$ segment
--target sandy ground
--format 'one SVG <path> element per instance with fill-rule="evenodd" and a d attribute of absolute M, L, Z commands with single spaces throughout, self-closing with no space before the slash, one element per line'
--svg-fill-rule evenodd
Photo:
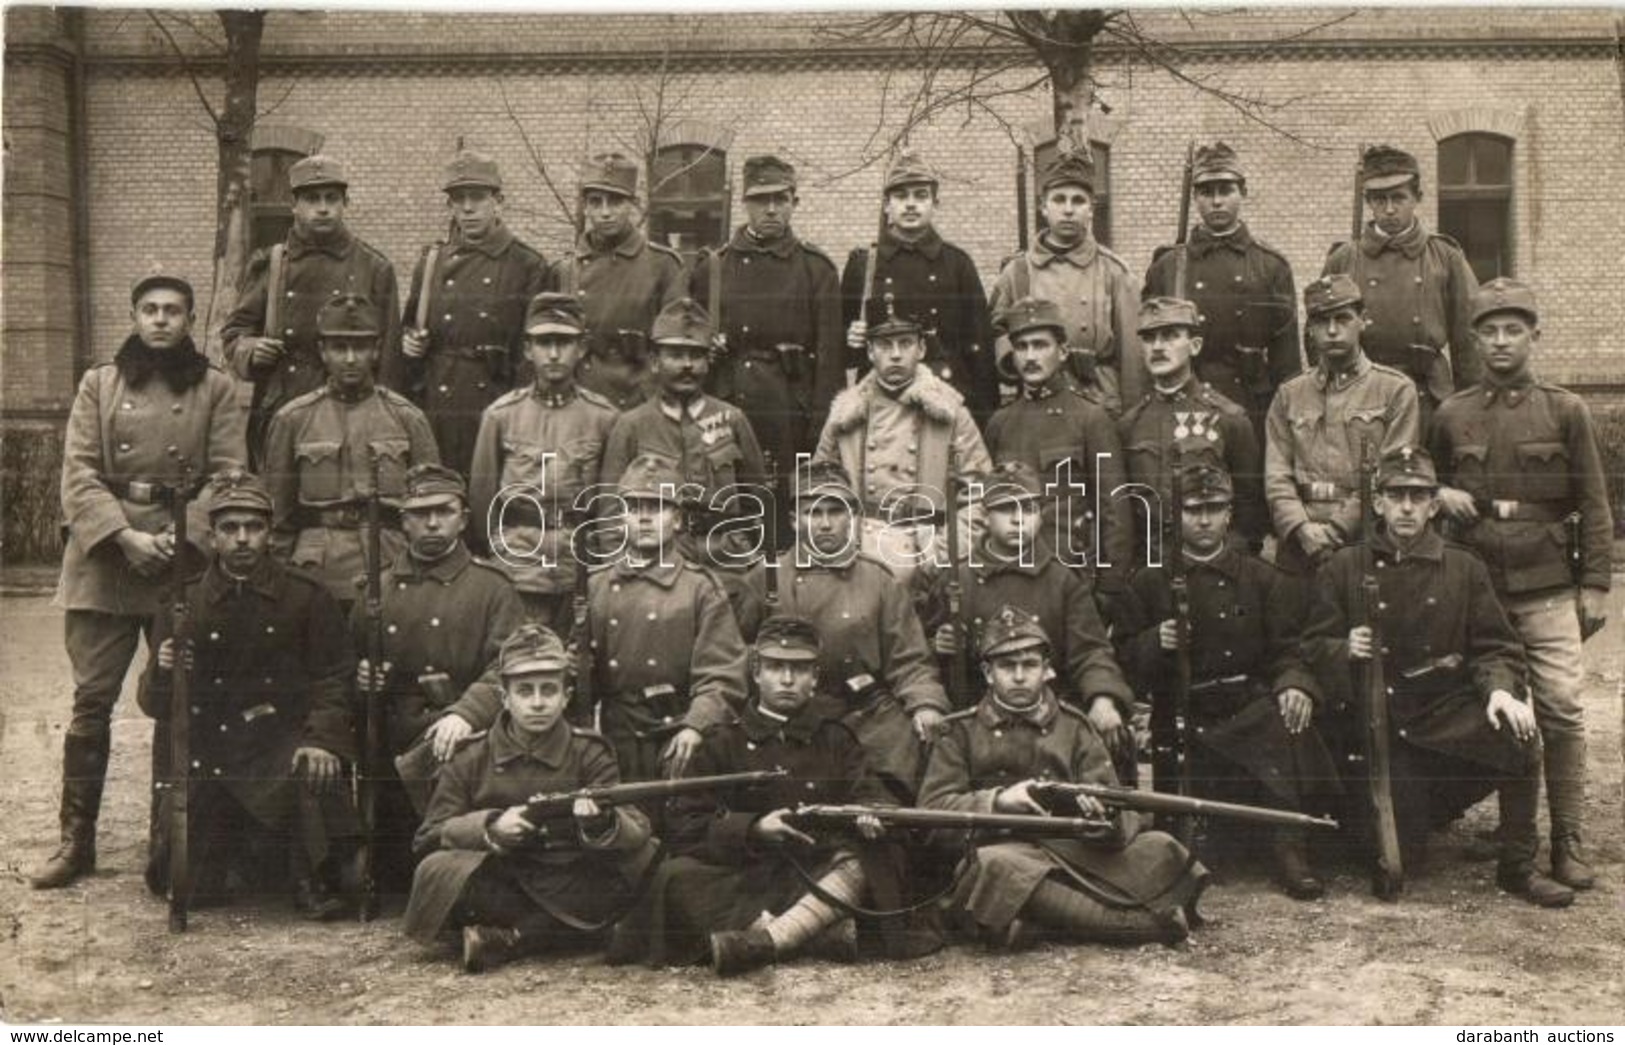
<path fill-rule="evenodd" d="M 595 956 L 544 958 L 471 978 L 460 973 L 449 955 L 423 951 L 399 935 L 397 906 L 374 924 L 309 925 L 294 918 L 281 899 L 193 913 L 191 932 L 168 935 L 164 907 L 142 884 L 150 727 L 128 692 L 119 705 L 97 873 L 70 890 L 30 892 L 25 875 L 54 845 L 60 748 L 71 692 L 59 613 L 42 597 L 0 598 L 0 1021 L 152 1024 L 687 1023 L 1431 1024 L 1618 1023 L 1625 1012 L 1625 822 L 1622 810 L 1620 671 L 1625 610 L 1616 596 L 1612 625 L 1588 646 L 1586 698 L 1591 740 L 1591 846 L 1601 885 L 1564 911 L 1543 912 L 1494 890 L 1492 861 L 1472 859 L 1476 834 L 1493 825 L 1493 801 L 1436 838 L 1425 878 L 1411 881 L 1401 903 L 1385 905 L 1370 898 L 1362 875 L 1336 874 L 1327 900 L 1305 904 L 1286 899 L 1269 884 L 1263 867 L 1219 868 L 1224 877 L 1202 903 L 1219 921 L 1179 947 L 1108 948 L 1046 944 L 1018 954 L 993 954 L 963 943 L 918 962 L 849 967 L 811 960 L 725 982 L 698 968 L 662 972 L 604 967 Z"/>

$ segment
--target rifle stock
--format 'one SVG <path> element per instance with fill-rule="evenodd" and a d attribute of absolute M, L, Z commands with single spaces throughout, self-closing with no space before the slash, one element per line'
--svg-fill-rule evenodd
<path fill-rule="evenodd" d="M 1154 762 L 1153 773 L 1156 791 L 1190 798 L 1192 792 L 1190 747 L 1192 670 L 1190 653 L 1191 631 L 1191 610 L 1182 525 L 1183 497 L 1182 452 L 1176 435 L 1169 443 L 1169 486 L 1171 503 L 1166 510 L 1169 518 L 1165 551 L 1178 645 L 1173 652 L 1173 684 L 1153 729 Z M 1191 817 L 1183 814 L 1177 821 L 1175 833 L 1186 844 L 1195 833 Z"/>
<path fill-rule="evenodd" d="M 785 779 L 789 774 L 787 770 L 775 769 L 696 777 L 644 781 L 601 786 L 589 786 L 566 792 L 536 794 L 527 801 L 524 816 L 545 839 L 549 826 L 572 818 L 574 804 L 581 799 L 590 799 L 603 809 L 632 804 L 642 804 L 683 795 L 749 788 Z"/>
<path fill-rule="evenodd" d="M 571 548 L 574 561 L 574 589 L 572 593 L 572 624 L 571 645 L 574 655 L 574 683 L 569 705 L 576 709 L 573 717 L 590 724 L 595 703 L 593 691 L 593 659 L 589 626 L 589 559 L 587 541 L 590 528 L 584 521 L 577 519 L 571 534 Z"/>
<path fill-rule="evenodd" d="M 950 448 L 945 509 L 945 523 L 949 563 L 945 588 L 949 620 L 956 638 L 955 651 L 950 657 L 948 665 L 948 683 L 950 703 L 963 708 L 972 701 L 967 659 L 972 638 L 965 619 L 963 586 L 960 573 L 960 564 L 964 561 L 960 547 L 959 493 L 964 487 L 958 477 L 958 456 L 955 448 Z"/>
<path fill-rule="evenodd" d="M 1338 822 L 1328 817 L 1316 817 L 1293 811 L 1172 795 L 1101 784 L 1044 781 L 1029 785 L 1029 793 L 1047 808 L 1084 796 L 1094 799 L 1109 808 L 1185 816 L 1206 816 L 1235 819 L 1279 826 L 1338 828 Z"/>
<path fill-rule="evenodd" d="M 357 798 L 362 832 L 362 841 L 357 864 L 360 921 L 369 921 L 377 911 L 378 897 L 375 866 L 377 845 L 377 790 L 383 738 L 383 681 L 384 646 L 382 613 L 380 456 L 376 446 L 368 445 L 369 486 L 367 508 L 365 605 L 365 640 L 370 671 L 362 706 L 362 750 L 356 769 Z"/>
<path fill-rule="evenodd" d="M 1020 252 L 1024 253 L 1029 249 L 1028 170 L 1026 149 L 1018 146 L 1015 176 L 1017 223 L 1017 241 Z"/>
<path fill-rule="evenodd" d="M 776 457 L 771 450 L 763 450 L 767 473 L 768 502 L 763 524 L 765 602 L 769 616 L 778 610 L 780 602 L 779 523 L 779 509 L 777 497 L 779 488 L 778 465 Z"/>
<path fill-rule="evenodd" d="M 1372 879 L 1374 895 L 1383 900 L 1397 900 L 1404 887 L 1404 873 L 1392 792 L 1389 738 L 1389 708 L 1380 632 L 1372 611 L 1380 599 L 1370 538 L 1373 526 L 1372 507 L 1375 460 L 1369 440 L 1362 444 L 1360 478 L 1361 526 L 1367 540 L 1362 550 L 1363 570 L 1360 584 L 1359 611 L 1360 623 L 1371 629 L 1372 656 L 1358 668 L 1364 720 L 1362 733 L 1376 860 Z"/>
<path fill-rule="evenodd" d="M 813 832 L 851 832 L 860 817 L 872 816 L 887 828 L 931 830 L 962 830 L 1009 834 L 1020 837 L 1080 838 L 1098 836 L 1113 829 L 1109 821 L 1095 818 L 1021 814 L 981 813 L 961 811 L 862 805 L 818 805 L 798 805 L 785 820 L 794 827 Z"/>
<path fill-rule="evenodd" d="M 1174 296 L 1181 299 L 1188 299 L 1188 243 L 1195 156 L 1195 140 L 1188 142 L 1183 168 L 1178 223 L 1176 230 Z"/>
<path fill-rule="evenodd" d="M 189 538 L 187 513 L 193 489 L 191 460 L 173 451 L 180 470 L 179 481 L 170 493 L 174 548 L 170 566 L 173 572 L 171 598 L 174 659 L 168 723 L 171 751 L 168 928 L 171 933 L 184 933 L 187 928 L 189 902 L 192 889 L 189 847 L 190 753 L 190 673 L 191 615 L 186 593 L 186 563 Z"/>

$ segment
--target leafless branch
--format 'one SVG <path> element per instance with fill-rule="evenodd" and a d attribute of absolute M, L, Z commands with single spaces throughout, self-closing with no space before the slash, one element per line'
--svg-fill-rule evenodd
<path fill-rule="evenodd" d="M 574 209 L 570 206 L 568 194 L 561 190 L 544 158 L 525 128 L 523 122 L 509 98 L 504 82 L 498 78 L 497 85 L 505 113 L 519 135 L 533 166 L 557 205 L 559 214 L 564 215 L 565 224 L 575 227 Z"/>
<path fill-rule="evenodd" d="M 164 37 L 173 52 L 179 61 L 194 90 L 198 99 L 211 121 L 218 127 L 220 120 L 219 115 L 203 90 L 199 74 L 192 64 L 189 55 L 178 43 L 158 12 L 146 11 L 148 18 Z"/>
<path fill-rule="evenodd" d="M 290 80 L 285 90 L 270 104 L 256 113 L 255 121 L 271 115 L 277 111 L 289 98 L 298 85 L 298 80 Z"/>

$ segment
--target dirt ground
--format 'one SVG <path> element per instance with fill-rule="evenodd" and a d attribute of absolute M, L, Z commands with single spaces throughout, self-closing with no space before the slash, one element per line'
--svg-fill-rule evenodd
<path fill-rule="evenodd" d="M 790 1024 L 1477 1024 L 1618 1023 L 1625 1012 L 1625 818 L 1622 814 L 1620 673 L 1625 614 L 1617 595 L 1609 629 L 1588 645 L 1587 709 L 1591 740 L 1591 845 L 1601 884 L 1563 912 L 1540 911 L 1494 890 L 1492 861 L 1472 859 L 1475 835 L 1493 825 L 1493 800 L 1435 839 L 1426 876 L 1411 882 L 1398 905 L 1372 900 L 1362 876 L 1337 874 L 1325 901 L 1291 902 L 1270 886 L 1263 867 L 1228 868 L 1202 904 L 1218 921 L 1175 949 L 1043 945 L 1011 956 L 961 944 L 918 962 L 851 967 L 809 960 L 725 983 L 701 968 L 657 972 L 605 967 L 593 956 L 541 959 L 468 978 L 448 955 L 422 951 L 398 933 L 398 907 L 373 924 L 309 925 L 294 918 L 282 900 L 195 912 L 186 935 L 167 934 L 165 907 L 142 886 L 150 725 L 127 692 L 114 722 L 114 750 L 96 874 L 67 891 L 32 893 L 24 876 L 54 845 L 59 754 L 72 691 L 57 612 L 38 596 L 0 600 L 0 1021 L 147 1024 L 785 1023 Z"/>

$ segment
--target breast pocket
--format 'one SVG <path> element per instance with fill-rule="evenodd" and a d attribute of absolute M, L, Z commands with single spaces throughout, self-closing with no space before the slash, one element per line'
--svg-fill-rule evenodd
<path fill-rule="evenodd" d="M 405 474 L 412 463 L 410 441 L 402 437 L 371 440 L 370 446 L 378 455 L 378 480 L 380 495 L 387 497 L 399 497 L 405 494 Z"/>
<path fill-rule="evenodd" d="M 333 502 L 343 498 L 342 470 L 339 463 L 341 443 L 337 441 L 309 441 L 296 444 L 295 451 L 299 481 L 300 501 L 315 504 Z"/>
<path fill-rule="evenodd" d="M 1562 442 L 1549 441 L 1522 442 L 1515 447 L 1519 470 L 1517 485 L 1521 499 L 1533 501 L 1559 501 L 1567 498 L 1570 492 L 1570 462 L 1566 446 Z"/>
<path fill-rule="evenodd" d="M 738 482 L 740 467 L 743 457 L 739 444 L 730 436 L 706 450 L 705 455 L 707 463 L 709 493 Z"/>
<path fill-rule="evenodd" d="M 603 450 L 603 440 L 590 438 L 581 438 L 567 441 L 563 448 L 563 454 L 566 477 L 575 489 L 584 487 L 597 480 L 599 465 Z"/>
<path fill-rule="evenodd" d="M 1126 470 L 1130 479 L 1136 482 L 1154 484 L 1162 474 L 1165 448 L 1159 441 L 1147 439 L 1139 441 L 1125 446 Z"/>
<path fill-rule="evenodd" d="M 1350 452 L 1357 461 L 1363 455 L 1365 445 L 1369 445 L 1371 454 L 1380 454 L 1387 427 L 1384 409 L 1380 407 L 1350 410 L 1346 427 Z"/>
<path fill-rule="evenodd" d="M 1487 498 L 1492 492 L 1491 477 L 1487 470 L 1488 447 L 1479 443 L 1454 446 L 1450 464 L 1454 475 L 1455 485 L 1469 492 L 1477 499 Z"/>
<path fill-rule="evenodd" d="M 557 468 L 557 460 L 548 463 L 544 448 L 535 444 L 503 440 L 502 479 L 504 486 L 523 484 L 545 492 L 544 469 L 550 472 Z M 552 474 L 545 477 L 557 480 Z"/>

